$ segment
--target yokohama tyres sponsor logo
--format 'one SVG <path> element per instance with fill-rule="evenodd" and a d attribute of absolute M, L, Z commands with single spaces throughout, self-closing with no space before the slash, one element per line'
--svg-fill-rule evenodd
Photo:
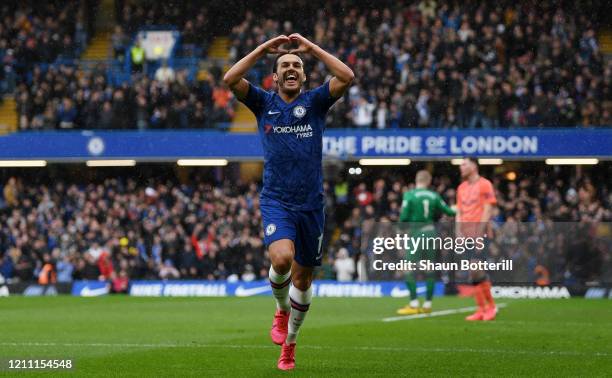
<path fill-rule="evenodd" d="M 312 128 L 309 123 L 305 125 L 283 126 L 273 126 L 273 129 L 274 133 L 301 133 L 303 132 L 312 131 Z"/>
<path fill-rule="evenodd" d="M 542 299 L 546 298 L 557 299 L 570 298 L 571 296 L 567 288 L 563 286 L 546 286 L 542 287 L 538 286 L 494 286 L 491 288 L 492 294 L 495 298 L 505 298 L 522 299 L 526 298 L 533 299 Z"/>
<path fill-rule="evenodd" d="M 297 138 L 305 138 L 312 137 L 313 133 L 313 130 L 310 124 L 304 124 L 306 125 L 279 126 L 265 125 L 264 130 L 267 135 L 271 132 L 275 134 L 295 134 Z"/>

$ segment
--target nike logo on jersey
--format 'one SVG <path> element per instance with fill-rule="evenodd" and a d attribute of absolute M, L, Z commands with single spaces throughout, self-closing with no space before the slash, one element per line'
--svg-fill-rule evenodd
<path fill-rule="evenodd" d="M 281 112 L 279 111 L 274 112 L 270 110 L 268 111 L 268 115 L 273 115 L 278 114 Z"/>

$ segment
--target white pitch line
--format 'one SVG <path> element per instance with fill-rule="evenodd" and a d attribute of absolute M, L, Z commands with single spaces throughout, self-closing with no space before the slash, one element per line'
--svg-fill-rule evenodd
<path fill-rule="evenodd" d="M 461 308 L 444 310 L 436 311 L 430 313 L 426 313 L 410 315 L 406 315 L 391 317 L 383 318 L 382 321 L 385 322 L 389 322 L 405 320 L 410 320 L 424 318 L 442 316 L 468 312 L 475 311 L 477 307 L 472 306 L 468 307 Z M 496 305 L 499 308 L 507 307 L 507 303 L 500 303 Z"/>
<path fill-rule="evenodd" d="M 466 348 L 462 347 L 450 348 L 395 347 L 373 346 L 342 346 L 341 349 L 346 350 L 362 351 L 385 352 L 399 352 L 403 353 L 407 352 L 428 353 L 466 353 L 489 354 L 528 355 L 553 356 L 571 356 L 610 357 L 612 354 L 607 352 L 584 352 L 574 351 L 513 350 Z M 42 342 L 0 342 L 0 346 L 27 347 L 72 347 L 81 348 L 85 347 L 104 348 L 140 348 L 144 349 L 153 348 L 207 348 L 230 349 L 250 349 L 254 350 L 263 349 L 272 349 L 276 350 L 280 347 L 274 345 L 254 344 L 202 344 L 194 343 L 190 344 L 152 343 L 68 343 Z M 324 346 L 318 345 L 300 345 L 300 349 L 329 350 L 336 350 L 340 347 L 328 345 Z"/>

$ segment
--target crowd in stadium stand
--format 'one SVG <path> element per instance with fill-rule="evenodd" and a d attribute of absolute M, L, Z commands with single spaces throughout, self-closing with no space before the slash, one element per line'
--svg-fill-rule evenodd
<path fill-rule="evenodd" d="M 180 3 L 153 1 L 151 2 L 126 2 L 119 6 L 117 13 L 117 25 L 113 33 L 112 40 L 115 57 L 124 56 L 131 43 L 131 36 L 144 27 L 158 27 L 169 26 L 175 28 L 181 32 L 181 46 L 185 55 L 198 56 L 203 54 L 196 54 L 196 50 L 206 53 L 212 33 L 210 29 L 211 21 L 208 15 L 208 8 L 202 2 L 186 1 Z"/>
<path fill-rule="evenodd" d="M 204 183 L 185 185 L 170 181 L 141 181 L 125 176 L 93 184 L 57 180 L 46 185 L 33 185 L 24 179 L 12 177 L 3 183 L 0 207 L 0 274 L 12 280 L 36 280 L 45 264 L 54 264 L 58 282 L 68 282 L 74 279 L 109 280 L 116 291 L 125 290 L 128 280 L 133 278 L 166 279 L 265 279 L 268 273 L 268 261 L 262 241 L 261 219 L 257 184 L 232 185 L 228 182 L 215 185 Z M 609 186 L 595 187 L 587 175 L 579 180 L 570 175 L 540 169 L 536 174 L 509 181 L 500 175 L 493 179 L 499 201 L 492 222 L 504 237 L 491 246 L 491 259 L 511 258 L 520 269 L 530 269 L 525 277 L 535 280 L 533 270 L 539 265 L 548 268 L 551 281 L 569 283 L 610 278 L 612 273 L 606 249 L 591 249 L 576 244 L 578 239 L 558 239 L 559 231 L 551 230 L 552 222 L 579 222 L 590 231 L 580 235 L 594 239 L 593 226 L 612 219 L 612 193 Z M 412 188 L 406 177 L 392 172 L 373 180 L 354 178 L 325 183 L 328 213 L 324 263 L 318 274 L 322 278 L 350 280 L 380 278 L 365 268 L 368 256 L 362 244 L 362 237 L 375 221 L 398 220 L 402 191 Z M 448 176 L 439 176 L 432 187 L 453 204 L 456 184 Z M 529 238 L 529 245 L 516 241 L 524 227 L 539 230 L 540 239 Z M 500 255 L 499 249 L 512 246 L 511 255 Z M 549 244 L 547 252 L 540 249 Z"/>
<path fill-rule="evenodd" d="M 212 74 L 193 83 L 188 82 L 186 71 L 181 70 L 177 72 L 168 67 L 161 66 L 152 79 L 145 75 L 138 75 L 130 84 L 126 82 L 116 86 L 109 83 L 103 72 L 94 70 L 84 71 L 78 67 L 66 66 L 50 67 L 46 72 L 34 67 L 29 84 L 23 83 L 17 88 L 16 98 L 20 129 L 36 130 L 73 129 L 165 129 L 210 128 L 219 123 L 227 123 L 232 120 L 234 97 L 226 86 L 217 84 Z"/>
<path fill-rule="evenodd" d="M 134 72 L 127 82 L 108 74 L 109 66 L 106 62 L 85 66 L 80 62 L 70 60 L 79 56 L 87 42 L 87 29 L 84 24 L 84 9 L 77 0 L 63 3 L 49 2 L 39 8 L 28 2 L 21 4 L 17 2 L 0 7 L 0 58 L 3 65 L 0 90 L 14 88 L 17 109 L 19 130 L 92 129 L 166 129 L 209 128 L 227 125 L 231 121 L 235 102 L 231 93 L 219 80 L 220 72 L 215 69 L 191 79 L 186 69 L 175 69 L 164 62 L 148 74 Z M 133 39 L 133 35 L 139 28 L 154 25 L 182 25 L 182 45 L 185 51 L 206 50 L 209 33 L 206 29 L 206 7 L 199 6 L 186 13 L 188 2 L 179 7 L 169 3 L 135 4 L 127 2 L 118 11 L 118 23 L 111 38 L 113 51 L 117 59 L 124 59 Z"/>
<path fill-rule="evenodd" d="M 354 85 L 329 113 L 328 126 L 383 129 L 424 127 L 475 128 L 550 126 L 592 126 L 612 124 L 610 83 L 612 79 L 612 61 L 604 62 L 596 37 L 597 25 L 591 8 L 567 2 L 561 9 L 549 2 L 523 4 L 518 2 L 447 3 L 425 0 L 410 3 L 382 2 L 375 7 L 367 3 L 351 4 L 342 0 L 327 2 L 301 2 L 301 12 L 289 12 L 287 6 L 269 7 L 256 13 L 248 9 L 233 17 L 195 2 L 181 4 L 158 2 L 117 2 L 117 23 L 111 38 L 114 57 L 122 62 L 133 42 L 134 33 L 140 28 L 155 25 L 171 25 L 180 31 L 184 56 L 203 56 L 216 30 L 211 26 L 223 19 L 230 22 L 231 60 L 235 61 L 264 41 L 282 33 L 300 32 L 350 65 L 356 74 Z M 83 111 L 89 103 L 97 104 L 99 99 L 91 99 L 95 90 L 84 88 L 81 99 L 73 92 L 69 98 L 53 93 L 37 94 L 40 78 L 31 79 L 31 74 L 42 63 L 51 63 L 57 58 L 78 58 L 90 35 L 90 23 L 76 1 L 64 3 L 47 2 L 41 7 L 13 2 L 0 8 L 0 60 L 3 66 L 0 82 L 5 90 L 21 82 L 15 98 L 29 100 L 20 105 L 20 129 L 40 128 L 40 118 L 47 118 L 46 125 L 58 129 L 71 105 Z M 153 83 L 146 91 L 149 123 L 137 122 L 135 114 L 130 122 L 88 124 L 76 122 L 74 128 L 99 128 L 155 128 L 154 114 L 188 112 L 182 118 L 198 118 L 203 114 L 213 124 L 231 119 L 236 101 L 229 103 L 223 112 L 205 107 L 207 101 L 183 101 L 157 108 L 152 94 L 158 83 Z M 251 73 L 249 79 L 267 89 L 272 89 L 271 58 L 261 61 Z M 110 102 L 106 107 L 116 108 L 112 92 L 135 92 L 144 85 L 137 74 L 127 88 L 113 82 L 106 83 L 104 102 Z M 307 61 L 308 87 L 314 87 L 326 81 L 327 70 L 321 64 L 305 57 Z M 81 72 L 67 81 L 66 86 L 81 87 L 80 78 L 96 72 Z M 202 82 L 185 83 L 182 93 L 197 93 Z M 43 96 L 46 103 L 32 106 L 28 101 Z M 127 100 L 135 104 L 145 101 L 134 96 Z M 203 122 L 188 123 L 190 127 L 199 128 Z M 168 127 L 184 127 L 169 120 Z M 215 84 L 221 72 L 213 72 Z M 151 79 L 157 72 L 147 72 Z"/>
<path fill-rule="evenodd" d="M 58 58 L 72 59 L 78 57 L 86 46 L 90 29 L 88 20 L 76 1 L 47 1 L 43 2 L 21 1 L 8 1 L 0 4 L 0 94 L 8 92 L 13 89 L 21 76 L 30 72 L 36 63 L 52 63 Z"/>
<path fill-rule="evenodd" d="M 462 128 L 481 128 L 543 126 L 612 125 L 611 62 L 604 63 L 591 21 L 592 17 L 578 7 L 566 10 L 550 8 L 551 3 L 507 3 L 503 6 L 495 2 L 449 4 L 426 0 L 407 5 L 401 2 L 385 8 L 365 9 L 356 6 L 345 8 L 342 14 L 323 8 L 317 11 L 311 30 L 302 30 L 283 20 L 285 14 L 262 20 L 249 11 L 243 22 L 232 29 L 233 59 L 239 59 L 262 42 L 276 35 L 300 31 L 351 66 L 356 78 L 344 101 L 334 107 L 329 117 L 329 126 L 381 129 L 427 127 Z M 268 89 L 272 87 L 270 59 L 250 78 Z M 325 81 L 326 70 L 324 66 L 311 61 L 308 70 L 311 88 Z"/>

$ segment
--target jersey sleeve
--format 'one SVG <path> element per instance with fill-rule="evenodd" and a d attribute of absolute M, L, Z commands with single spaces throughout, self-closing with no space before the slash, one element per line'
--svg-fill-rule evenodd
<path fill-rule="evenodd" d="M 481 186 L 480 195 L 482 203 L 486 204 L 490 204 L 492 205 L 497 203 L 494 190 L 491 182 L 487 180 L 482 180 L 481 182 Z"/>
<path fill-rule="evenodd" d="M 443 198 L 438 194 L 437 195 L 437 205 L 440 211 L 445 214 L 451 216 L 452 216 L 456 215 L 456 211 L 447 205 Z"/>
<path fill-rule="evenodd" d="M 326 113 L 329 109 L 339 98 L 332 98 L 329 88 L 330 82 L 328 81 L 320 86 L 312 90 L 312 96 L 311 98 L 314 106 L 321 112 Z"/>
<path fill-rule="evenodd" d="M 403 196 L 402 205 L 401 203 L 400 219 L 399 217 L 400 222 L 407 222 L 409 218 L 410 210 L 410 193 L 406 192 Z"/>
<path fill-rule="evenodd" d="M 249 88 L 247 94 L 245 98 L 241 100 L 254 114 L 258 118 L 264 110 L 268 93 L 261 88 L 252 84 L 249 81 Z"/>

